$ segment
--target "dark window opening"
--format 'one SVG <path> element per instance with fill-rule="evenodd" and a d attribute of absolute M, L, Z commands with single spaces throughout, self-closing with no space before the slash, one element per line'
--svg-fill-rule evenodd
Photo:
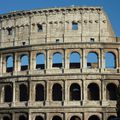
<path fill-rule="evenodd" d="M 88 85 L 88 100 L 99 100 L 99 86 L 95 83 L 90 83 L 92 84 Z"/>
<path fill-rule="evenodd" d="M 37 64 L 36 67 L 36 69 L 41 70 L 45 69 L 45 64 Z"/>
<path fill-rule="evenodd" d="M 60 53 L 57 53 L 53 54 L 52 64 L 53 62 L 52 67 L 57 68 L 62 68 L 62 54 Z"/>
<path fill-rule="evenodd" d="M 52 92 L 52 97 L 53 101 L 62 101 L 62 89 L 61 85 L 56 83 L 56 84 L 53 85 Z"/>
<path fill-rule="evenodd" d="M 20 91 L 20 101 L 28 101 L 28 89 L 26 85 L 22 84 L 21 84 L 19 89 Z"/>
<path fill-rule="evenodd" d="M 59 43 L 61 41 L 58 39 L 56 39 L 56 43 Z"/>
<path fill-rule="evenodd" d="M 26 55 L 22 55 L 21 58 L 21 71 L 23 71 L 28 70 L 29 60 L 28 61 L 28 56 Z"/>
<path fill-rule="evenodd" d="M 3 120 L 10 120 L 12 119 L 7 116 L 5 116 L 4 115 Z"/>
<path fill-rule="evenodd" d="M 80 68 L 80 57 L 79 53 L 75 52 L 72 52 L 70 55 L 70 64 L 69 65 L 70 69 L 73 69 Z"/>
<path fill-rule="evenodd" d="M 62 63 L 54 63 L 52 67 L 58 68 L 62 68 Z"/>
<path fill-rule="evenodd" d="M 54 120 L 62 120 L 61 117 L 57 116 L 55 116 L 51 119 Z"/>
<path fill-rule="evenodd" d="M 78 30 L 78 23 L 74 23 L 73 21 L 72 26 L 72 30 Z"/>
<path fill-rule="evenodd" d="M 71 101 L 76 100 L 81 100 L 81 93 L 80 86 L 78 84 L 74 83 L 70 86 L 70 99 Z"/>
<path fill-rule="evenodd" d="M 44 86 L 40 84 L 36 85 L 36 101 L 44 101 Z"/>
<path fill-rule="evenodd" d="M 8 35 L 12 35 L 12 31 L 13 33 L 12 29 L 13 28 L 7 28 Z"/>
<path fill-rule="evenodd" d="M 94 38 L 90 38 L 90 42 L 94 42 L 96 40 Z"/>
<path fill-rule="evenodd" d="M 10 85 L 6 85 L 4 89 L 5 92 L 4 97 L 4 102 L 12 102 L 13 94 L 13 90 L 11 86 Z"/>
<path fill-rule="evenodd" d="M 105 67 L 108 68 L 112 68 L 112 69 L 116 68 L 116 58 L 115 54 L 111 52 L 107 52 L 105 55 Z"/>
<path fill-rule="evenodd" d="M 73 69 L 80 68 L 80 63 L 70 63 L 70 69 Z"/>
<path fill-rule="evenodd" d="M 6 59 L 6 72 L 13 72 L 14 69 L 13 65 L 14 67 L 13 63 L 14 65 L 13 61 L 13 57 L 11 56 L 7 56 Z"/>
<path fill-rule="evenodd" d="M 23 47 L 26 43 L 27 42 L 22 42 Z"/>
<path fill-rule="evenodd" d="M 109 116 L 107 120 L 112 120 L 117 117 L 113 115 L 112 115 L 110 116 Z"/>
<path fill-rule="evenodd" d="M 37 54 L 36 59 L 36 69 L 43 69 L 41 70 L 45 69 L 45 58 L 44 54 L 40 53 L 41 54 Z"/>
<path fill-rule="evenodd" d="M 98 57 L 97 53 L 93 52 L 89 52 L 91 53 L 88 53 L 87 58 L 87 68 L 91 68 L 89 69 L 94 68 L 98 68 L 99 64 L 98 66 L 99 62 L 98 64 Z"/>
<path fill-rule="evenodd" d="M 28 66 L 27 65 L 23 65 L 22 67 L 21 65 L 21 71 L 23 71 L 28 70 Z"/>
<path fill-rule="evenodd" d="M 90 116 L 88 120 L 100 120 L 98 116 L 94 115 L 92 116 Z"/>
<path fill-rule="evenodd" d="M 77 116 L 73 116 L 69 119 L 72 120 L 82 120 Z"/>
<path fill-rule="evenodd" d="M 43 30 L 43 26 L 39 24 L 37 24 L 38 32 L 42 32 Z"/>
<path fill-rule="evenodd" d="M 27 117 L 23 116 L 25 115 L 20 115 L 22 116 L 19 116 L 19 120 L 27 120 Z"/>
<path fill-rule="evenodd" d="M 107 85 L 107 99 L 110 100 L 116 100 L 117 98 L 116 92 L 117 90 L 117 86 L 114 84 L 111 83 Z"/>
<path fill-rule="evenodd" d="M 40 116 L 36 116 L 35 120 L 42 120 L 44 119 Z"/>

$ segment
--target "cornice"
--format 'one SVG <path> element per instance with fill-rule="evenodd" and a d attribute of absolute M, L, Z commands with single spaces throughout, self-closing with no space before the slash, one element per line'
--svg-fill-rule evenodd
<path fill-rule="evenodd" d="M 97 11 L 98 13 L 103 9 L 100 7 L 86 7 L 82 6 L 84 7 L 76 6 L 78 7 L 74 6 L 69 6 L 71 7 L 65 7 L 55 8 L 57 7 L 54 8 L 40 9 L 29 10 L 15 11 L 9 13 L 3 14 L 0 15 L 0 19 L 2 20 L 3 19 L 8 19 L 18 17 L 27 16 L 31 16 L 37 14 L 43 15 L 56 14 L 60 13 L 65 14 L 71 12 L 77 12 L 84 13 L 86 11 Z"/>

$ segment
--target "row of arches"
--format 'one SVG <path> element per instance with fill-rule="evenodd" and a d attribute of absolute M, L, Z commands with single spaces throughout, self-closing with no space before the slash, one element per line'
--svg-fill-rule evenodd
<path fill-rule="evenodd" d="M 89 120 L 100 120 L 99 116 L 95 115 L 91 115 L 88 119 Z M 24 115 L 20 115 L 18 119 L 21 120 L 28 120 L 28 117 Z M 52 120 L 62 120 L 62 118 L 60 116 L 56 115 L 52 117 Z M 82 119 L 78 116 L 75 115 L 71 117 L 70 120 L 80 120 Z M 39 116 L 36 116 L 34 120 L 44 120 L 44 118 L 43 117 L 38 115 Z M 107 120 L 113 120 L 111 119 L 116 118 L 116 116 L 112 115 L 108 117 Z M 6 116 L 5 117 L 4 115 L 3 120 L 12 120 L 10 117 Z"/>
<path fill-rule="evenodd" d="M 24 115 L 20 115 L 18 119 L 21 120 L 28 120 L 28 118 Z M 12 120 L 11 116 L 4 116 L 2 120 Z M 38 120 L 39 120 L 39 119 L 38 118 Z"/>
<path fill-rule="evenodd" d="M 72 101 L 77 101 L 82 100 L 82 91 L 81 86 L 77 83 L 73 83 L 70 85 L 69 92 L 69 100 Z M 98 84 L 94 83 L 90 83 L 87 88 L 87 99 L 90 100 L 100 100 L 100 92 Z M 52 92 L 51 96 L 52 94 L 52 100 L 55 101 L 60 101 L 64 100 L 64 96 L 65 96 L 63 87 L 59 83 L 55 83 L 54 85 L 53 83 L 51 94 Z M 44 85 L 43 85 L 39 83 L 40 84 L 36 84 L 35 89 L 35 101 L 44 101 L 46 99 L 45 96 L 46 95 L 45 90 L 46 92 Z M 19 85 L 19 101 L 28 101 L 29 99 L 29 90 L 28 85 L 27 85 L 23 83 Z M 117 86 L 113 83 L 109 83 L 108 85 L 107 83 L 106 90 L 107 90 L 106 93 L 106 99 L 109 100 L 116 100 L 116 94 Z M 4 102 L 12 102 L 13 98 L 13 87 L 10 85 L 5 85 L 4 90 Z"/>
<path fill-rule="evenodd" d="M 70 55 L 69 64 L 69 68 L 72 69 L 81 68 L 81 57 L 79 53 L 77 52 L 72 52 Z M 99 61 L 98 54 L 95 52 L 89 52 L 87 56 L 87 67 L 90 68 L 98 68 L 99 66 Z M 111 52 L 107 52 L 106 54 L 105 52 L 105 67 L 108 68 L 116 68 L 116 58 L 115 54 Z M 54 67 L 61 68 L 63 67 L 63 57 L 61 53 L 59 52 L 57 52 L 53 54 L 52 59 L 52 65 L 53 69 Z M 46 60 L 45 59 L 45 55 L 42 53 L 38 53 L 36 56 L 36 69 L 45 69 L 45 64 Z M 27 54 L 22 54 L 20 58 L 21 70 L 22 71 L 29 69 L 28 66 L 29 68 L 29 58 Z M 14 59 L 12 55 L 10 55 L 6 57 L 6 72 L 12 72 L 14 69 Z"/>

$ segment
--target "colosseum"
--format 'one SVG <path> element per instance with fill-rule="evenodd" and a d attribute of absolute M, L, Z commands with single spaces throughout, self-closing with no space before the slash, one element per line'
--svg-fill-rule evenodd
<path fill-rule="evenodd" d="M 17 11 L 0 15 L 0 69 L 1 67 L 0 76 L 0 120 L 110 120 L 116 116 L 116 89 L 120 81 L 120 38 L 116 37 L 110 23 L 109 19 L 104 11 L 102 7 L 88 7 L 72 6 L 70 7 L 54 8 Z"/>

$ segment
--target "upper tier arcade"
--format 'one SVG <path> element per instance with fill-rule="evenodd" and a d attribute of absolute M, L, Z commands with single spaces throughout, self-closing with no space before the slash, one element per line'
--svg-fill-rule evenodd
<path fill-rule="evenodd" d="M 25 11 L 18 11 L 0 15 L 0 48 L 30 45 L 46 44 L 60 43 L 60 44 L 65 43 L 69 43 L 80 42 L 78 43 L 90 42 L 101 43 L 99 42 L 105 43 L 112 42 L 120 42 L 119 38 L 116 38 L 111 26 L 111 25 L 107 16 L 101 7 L 68 7 L 66 8 L 59 8 L 41 9 Z"/>

